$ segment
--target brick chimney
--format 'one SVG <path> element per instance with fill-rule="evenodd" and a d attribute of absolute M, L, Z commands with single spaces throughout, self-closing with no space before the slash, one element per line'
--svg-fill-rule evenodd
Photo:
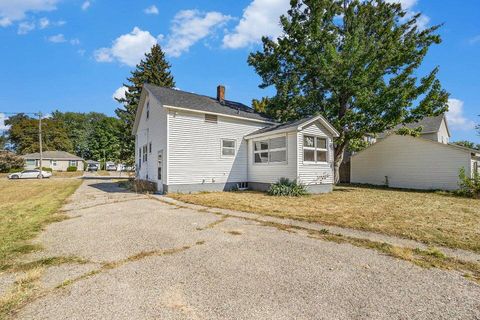
<path fill-rule="evenodd" d="M 225 86 L 221 85 L 218 85 L 217 88 L 217 100 L 221 103 L 223 103 L 225 100 Z"/>

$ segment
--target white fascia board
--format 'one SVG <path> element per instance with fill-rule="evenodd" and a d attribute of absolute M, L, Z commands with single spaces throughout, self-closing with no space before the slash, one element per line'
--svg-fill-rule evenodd
<path fill-rule="evenodd" d="M 319 121 L 332 133 L 333 137 L 339 137 L 340 134 L 339 133 L 322 115 L 319 115 L 299 125 L 298 129 L 299 131 L 303 129 L 306 126 L 316 121 Z"/>

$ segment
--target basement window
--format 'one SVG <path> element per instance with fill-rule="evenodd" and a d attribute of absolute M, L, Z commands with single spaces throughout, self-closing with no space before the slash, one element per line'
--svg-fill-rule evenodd
<path fill-rule="evenodd" d="M 205 122 L 214 123 L 218 123 L 218 117 L 217 115 L 205 114 Z"/>

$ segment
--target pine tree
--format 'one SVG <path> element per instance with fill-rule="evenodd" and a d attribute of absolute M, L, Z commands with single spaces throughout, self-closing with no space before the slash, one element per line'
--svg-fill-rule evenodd
<path fill-rule="evenodd" d="M 443 89 L 437 77 L 438 67 L 421 77 L 419 69 L 431 46 L 441 43 L 441 39 L 437 32 L 440 26 L 433 26 L 421 31 L 417 26 L 420 14 L 410 15 L 398 4 L 383 0 L 292 0 L 288 16 L 282 16 L 280 21 L 284 32 L 277 40 L 263 38 L 263 50 L 250 54 L 248 61 L 262 79 L 261 88 L 275 87 L 276 93 L 267 106 L 267 113 L 276 116 L 278 120 L 295 120 L 309 115 L 322 114 L 336 127 L 341 136 L 335 141 L 335 180 L 339 177 L 339 169 L 346 147 L 353 141 L 361 139 L 368 134 L 376 134 L 392 128 L 401 123 L 417 121 L 426 116 L 439 115 L 447 110 L 448 93 Z"/>
<path fill-rule="evenodd" d="M 145 54 L 145 58 L 137 65 L 135 70 L 131 72 L 131 77 L 127 78 L 128 83 L 123 85 L 128 89 L 125 94 L 125 98 L 119 99 L 115 99 L 123 105 L 115 111 L 122 122 L 122 127 L 120 140 L 121 142 L 121 148 L 120 159 L 133 164 L 134 146 L 134 138 L 131 133 L 135 119 L 135 116 L 143 86 L 146 83 L 171 88 L 175 87 L 175 82 L 170 70 L 171 66 L 166 60 L 165 55 L 160 46 L 157 44 L 152 47 L 150 52 Z"/>

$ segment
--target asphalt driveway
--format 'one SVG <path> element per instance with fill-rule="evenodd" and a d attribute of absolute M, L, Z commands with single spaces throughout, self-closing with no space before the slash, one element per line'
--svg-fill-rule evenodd
<path fill-rule="evenodd" d="M 71 219 L 50 225 L 38 240 L 46 248 L 38 256 L 78 256 L 90 262 L 80 265 L 65 265 L 49 268 L 41 278 L 45 293 L 21 309 L 16 316 L 20 319 L 480 319 L 480 287 L 457 273 L 433 269 L 424 269 L 407 262 L 382 255 L 374 251 L 310 238 L 303 232 L 288 232 L 245 219 L 223 217 L 209 212 L 177 207 L 144 196 L 126 192 L 107 180 L 86 180 L 65 208 Z"/>

